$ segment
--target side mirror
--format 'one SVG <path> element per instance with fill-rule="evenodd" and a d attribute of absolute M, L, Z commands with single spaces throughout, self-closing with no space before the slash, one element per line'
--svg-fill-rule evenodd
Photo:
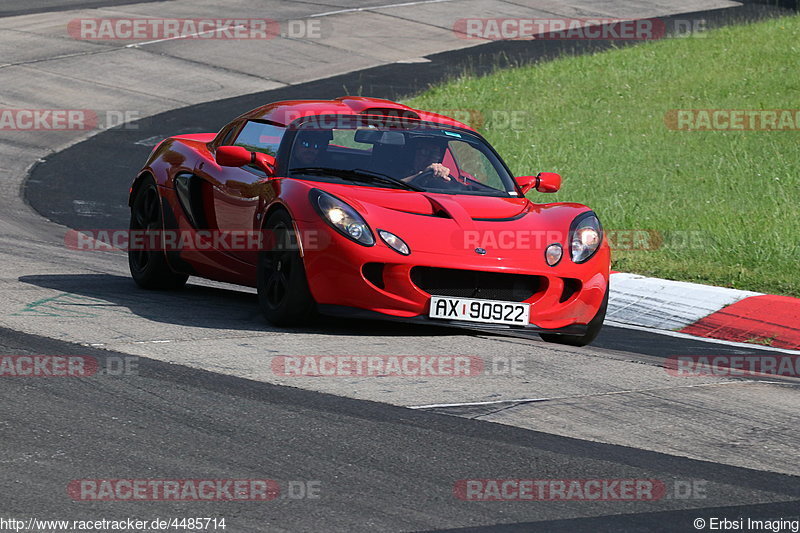
<path fill-rule="evenodd" d="M 241 167 L 247 165 L 254 164 L 270 176 L 274 173 L 276 161 L 274 156 L 259 152 L 249 152 L 246 148 L 239 146 L 221 146 L 216 149 L 215 159 L 218 165 L 230 167 Z"/>
<path fill-rule="evenodd" d="M 268 176 L 272 176 L 275 172 L 276 160 L 274 156 L 267 154 L 259 152 L 253 152 L 255 159 L 255 164 L 265 172 Z"/>
<path fill-rule="evenodd" d="M 515 180 L 521 189 L 523 194 L 526 194 L 530 189 L 534 188 L 538 191 L 544 193 L 556 193 L 560 188 L 562 180 L 560 174 L 549 172 L 542 172 L 535 176 L 524 176 L 516 177 Z"/>
<path fill-rule="evenodd" d="M 241 167 L 253 163 L 253 153 L 249 151 L 245 148 L 240 146 L 221 146 L 216 149 L 215 159 L 218 165 L 232 167 Z"/>
<path fill-rule="evenodd" d="M 535 186 L 536 190 L 543 193 L 553 193 L 558 192 L 561 186 L 562 180 L 561 176 L 557 173 L 549 172 L 542 172 L 537 175 L 539 181 Z"/>

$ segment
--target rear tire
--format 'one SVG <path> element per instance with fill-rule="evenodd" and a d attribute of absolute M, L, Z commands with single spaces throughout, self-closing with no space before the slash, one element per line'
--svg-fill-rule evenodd
<path fill-rule="evenodd" d="M 539 333 L 540 338 L 546 342 L 581 347 L 590 344 L 597 336 L 602 328 L 607 309 L 609 293 L 607 288 L 602 304 L 594 318 L 589 322 L 587 332 L 582 335 L 565 335 L 546 333 Z"/>
<path fill-rule="evenodd" d="M 175 272 L 170 268 L 163 250 L 135 250 L 129 247 L 128 254 L 129 266 L 132 278 L 142 288 L 150 290 L 173 290 L 182 288 L 188 279 L 188 275 Z M 163 216 L 161 206 L 161 198 L 155 182 L 151 177 L 146 177 L 138 189 L 132 203 L 129 229 L 133 232 L 163 232 Z M 143 242 L 152 242 L 147 237 Z M 156 242 L 161 242 L 159 238 Z"/>
<path fill-rule="evenodd" d="M 263 314 L 270 323 L 279 327 L 298 326 L 309 323 L 316 314 L 316 304 L 309 290 L 305 270 L 290 215 L 281 210 L 270 215 L 264 226 L 268 236 L 266 249 L 259 252 L 257 275 L 259 303 Z"/>

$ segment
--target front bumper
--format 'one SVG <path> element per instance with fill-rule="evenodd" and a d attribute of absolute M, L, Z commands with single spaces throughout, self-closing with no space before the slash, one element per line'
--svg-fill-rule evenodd
<path fill-rule="evenodd" d="M 474 330 L 480 330 L 499 331 L 511 333 L 516 331 L 558 333 L 559 334 L 581 336 L 588 332 L 588 324 L 574 324 L 555 329 L 542 328 L 534 324 L 526 326 L 518 326 L 503 324 L 482 323 L 467 321 L 436 319 L 421 315 L 404 318 L 359 308 L 334 305 L 318 305 L 318 311 L 324 315 L 349 319 L 372 319 L 393 321 L 431 326 L 438 326 L 464 328 Z"/>
<path fill-rule="evenodd" d="M 414 251 L 408 256 L 402 256 L 380 242 L 371 247 L 362 246 L 349 240 L 323 224 L 297 220 L 299 234 L 315 233 L 318 237 L 313 246 L 304 245 L 304 262 L 310 290 L 322 313 L 342 316 L 401 319 L 406 322 L 498 329 L 520 329 L 520 327 L 428 318 L 431 294 L 523 302 L 531 305 L 530 324 L 526 329 L 579 335 L 585 333 L 586 326 L 597 313 L 608 289 L 610 254 L 606 243 L 585 264 L 573 264 L 567 256 L 555 267 L 547 267 L 539 255 L 525 264 L 516 257 L 503 257 L 498 254 L 479 255 L 469 250 L 456 253 L 446 250 L 437 253 Z M 454 277 L 469 280 L 469 274 L 477 272 L 476 286 L 447 280 Z M 507 276 L 514 277 L 513 283 L 504 283 Z M 538 269 L 534 265 L 536 259 L 543 264 Z M 506 287 L 490 286 L 496 281 Z M 459 272 L 466 272 L 468 276 L 458 276 Z"/>

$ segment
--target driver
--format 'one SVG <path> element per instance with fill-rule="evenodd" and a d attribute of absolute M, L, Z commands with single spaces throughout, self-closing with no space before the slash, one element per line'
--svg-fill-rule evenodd
<path fill-rule="evenodd" d="M 290 170 L 296 168 L 305 167 L 324 166 L 321 164 L 327 151 L 328 145 L 332 138 L 332 132 L 328 130 L 323 131 L 315 130 L 313 131 L 302 131 L 298 133 L 293 146 Z"/>
<path fill-rule="evenodd" d="M 412 148 L 413 152 L 411 159 L 411 169 L 413 173 L 401 179 L 405 182 L 410 182 L 422 175 L 426 173 L 431 173 L 432 177 L 438 178 L 447 182 L 451 181 L 450 173 L 450 169 L 442 163 L 445 153 L 446 145 L 432 140 L 417 140 Z"/>

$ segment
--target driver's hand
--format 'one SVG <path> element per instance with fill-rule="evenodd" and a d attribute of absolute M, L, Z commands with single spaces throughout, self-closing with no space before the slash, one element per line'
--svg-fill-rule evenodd
<path fill-rule="evenodd" d="M 431 171 L 434 176 L 445 180 L 446 181 L 450 181 L 451 179 L 449 176 L 450 172 L 449 168 L 440 163 L 434 163 L 426 167 L 425 171 Z"/>

